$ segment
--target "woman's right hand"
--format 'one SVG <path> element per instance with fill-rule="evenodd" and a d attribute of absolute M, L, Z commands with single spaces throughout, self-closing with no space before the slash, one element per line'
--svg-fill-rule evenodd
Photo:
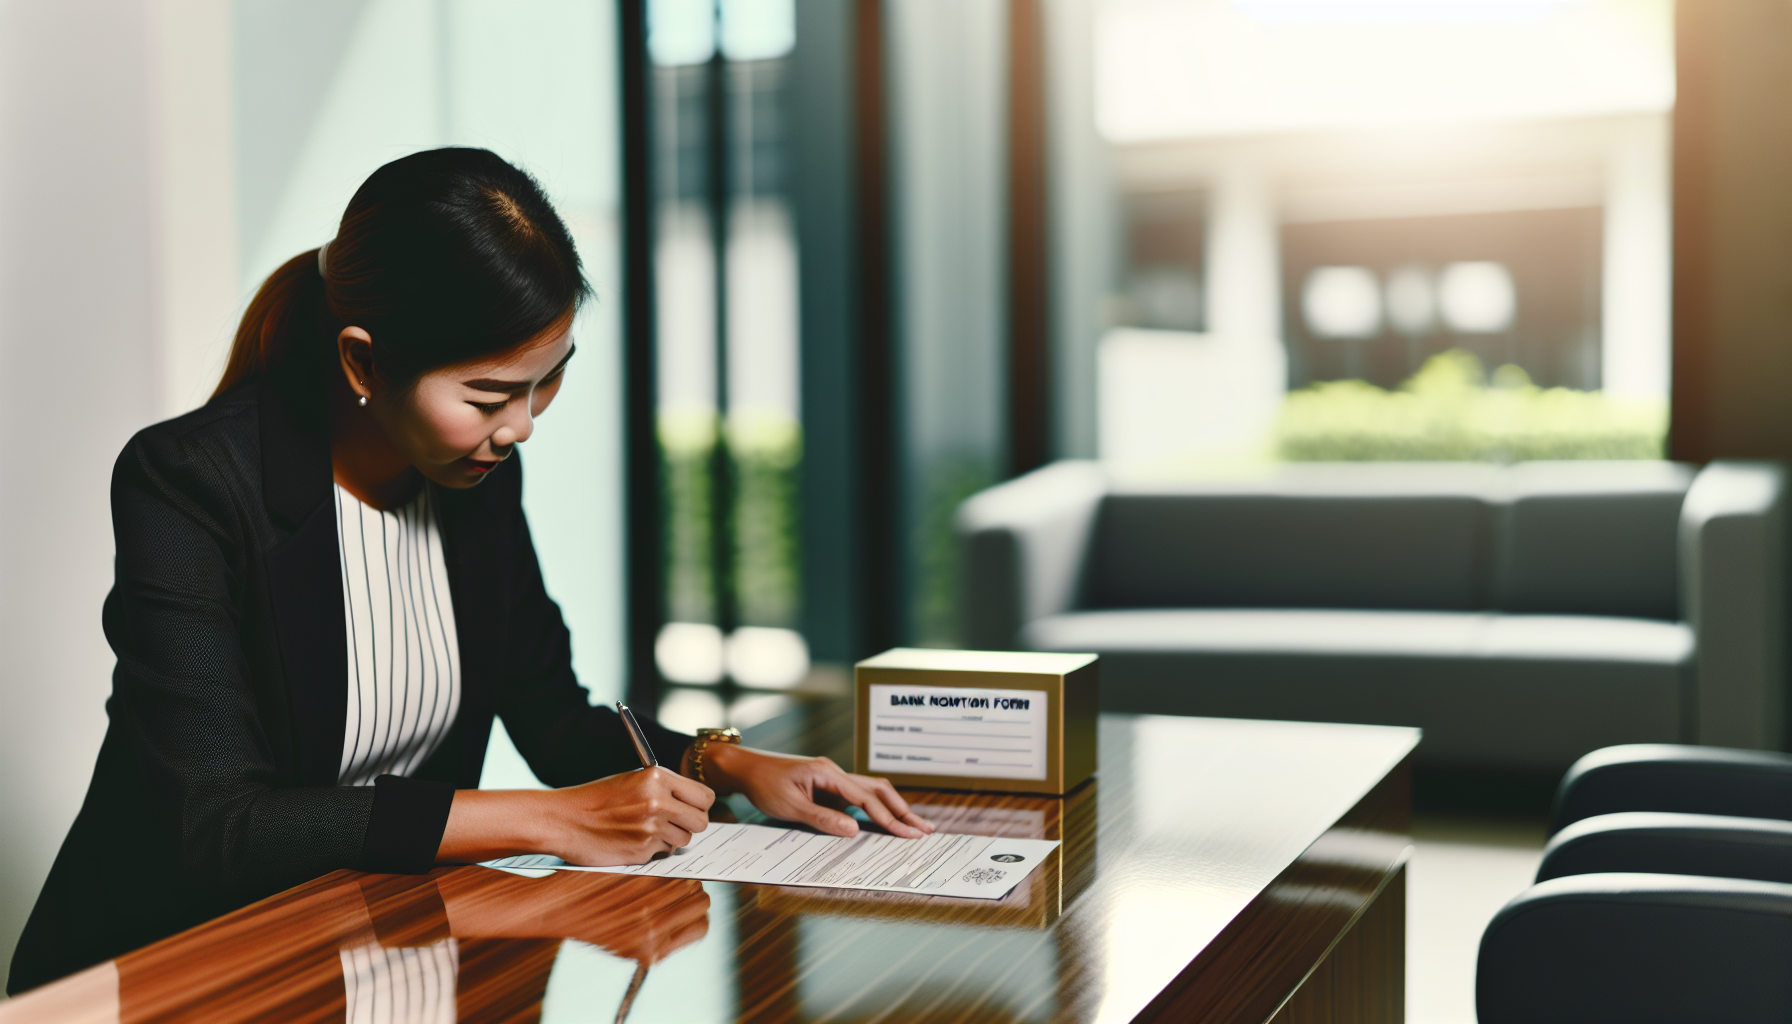
<path fill-rule="evenodd" d="M 578 786 L 546 791 L 456 790 L 436 863 L 469 863 L 522 853 L 547 853 L 581 866 L 641 865 L 654 856 L 688 844 L 694 834 L 708 827 L 707 813 L 716 796 L 707 786 L 660 767 L 618 774 Z"/>
<path fill-rule="evenodd" d="M 571 864 L 586 866 L 640 865 L 656 855 L 690 844 L 693 835 L 708 827 L 707 813 L 716 796 L 707 786 L 661 767 L 627 772 L 551 793 L 562 804 L 557 815 L 560 835 L 549 839 L 553 848 L 546 850 Z"/>

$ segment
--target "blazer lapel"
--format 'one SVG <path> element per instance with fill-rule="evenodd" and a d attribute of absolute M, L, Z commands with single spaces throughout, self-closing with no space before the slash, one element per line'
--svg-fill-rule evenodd
<path fill-rule="evenodd" d="M 292 532 L 270 550 L 267 561 L 271 600 L 298 753 L 298 784 L 306 786 L 335 786 L 339 781 L 348 696 L 347 642 L 334 503 L 328 500 L 332 481 L 327 428 L 322 412 L 297 409 L 278 388 L 264 383 L 259 400 L 264 500 L 276 525 Z"/>

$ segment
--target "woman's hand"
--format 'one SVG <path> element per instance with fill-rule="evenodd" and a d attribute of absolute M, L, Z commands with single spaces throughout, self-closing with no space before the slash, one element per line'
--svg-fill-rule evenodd
<path fill-rule="evenodd" d="M 456 791 L 437 859 L 439 863 L 479 861 L 520 853 L 546 853 L 580 866 L 641 865 L 656 855 L 689 844 L 693 834 L 705 830 L 715 795 L 707 786 L 660 767 L 618 774 L 578 786 L 548 791 Z"/>
<path fill-rule="evenodd" d="M 835 836 L 852 837 L 859 832 L 857 821 L 837 808 L 857 805 L 878 825 L 897 837 L 919 838 L 934 831 L 933 825 L 915 813 L 886 779 L 847 773 L 826 757 L 797 757 L 726 744 L 711 744 L 705 754 L 705 776 L 713 781 L 721 792 L 741 792 L 760 810 L 771 817 L 803 823 Z"/>
<path fill-rule="evenodd" d="M 572 865 L 601 866 L 642 864 L 654 856 L 689 844 L 694 834 L 707 829 L 707 813 L 716 796 L 707 786 L 660 767 L 614 775 L 579 786 L 551 791 L 566 804 L 558 818 L 561 828 L 551 851 Z"/>

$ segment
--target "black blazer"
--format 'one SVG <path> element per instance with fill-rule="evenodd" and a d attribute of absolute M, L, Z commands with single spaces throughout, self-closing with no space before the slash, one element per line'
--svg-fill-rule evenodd
<path fill-rule="evenodd" d="M 419 873 L 433 865 L 455 788 L 477 788 L 494 713 L 540 780 L 554 787 L 577 784 L 640 766 L 614 710 L 592 707 L 571 670 L 569 633 L 545 589 L 521 504 L 521 467 L 514 456 L 473 489 L 434 491 L 461 653 L 462 695 L 457 719 L 442 746 L 412 779 L 383 775 L 373 788 L 338 787 L 348 697 L 347 644 L 327 433 L 321 409 L 302 409 L 279 388 L 253 380 L 190 414 L 147 428 L 132 439 L 115 464 L 111 492 L 116 547 L 115 584 L 104 605 L 104 630 L 117 658 L 106 734 L 88 793 L 19 941 L 7 988 L 15 993 L 110 958 L 336 868 Z M 683 749 L 686 737 L 650 726 L 650 737 L 662 755 Z"/>

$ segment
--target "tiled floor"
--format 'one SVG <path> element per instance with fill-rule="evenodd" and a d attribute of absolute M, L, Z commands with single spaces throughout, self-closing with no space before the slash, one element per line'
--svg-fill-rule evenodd
<path fill-rule="evenodd" d="M 1476 955 L 1482 930 L 1499 908 L 1531 883 L 1546 839 L 1543 822 L 1420 815 L 1414 823 L 1415 850 L 1409 869 L 1408 907 L 1407 1016 L 1408 1024 L 1475 1024 L 1474 991 Z"/>

